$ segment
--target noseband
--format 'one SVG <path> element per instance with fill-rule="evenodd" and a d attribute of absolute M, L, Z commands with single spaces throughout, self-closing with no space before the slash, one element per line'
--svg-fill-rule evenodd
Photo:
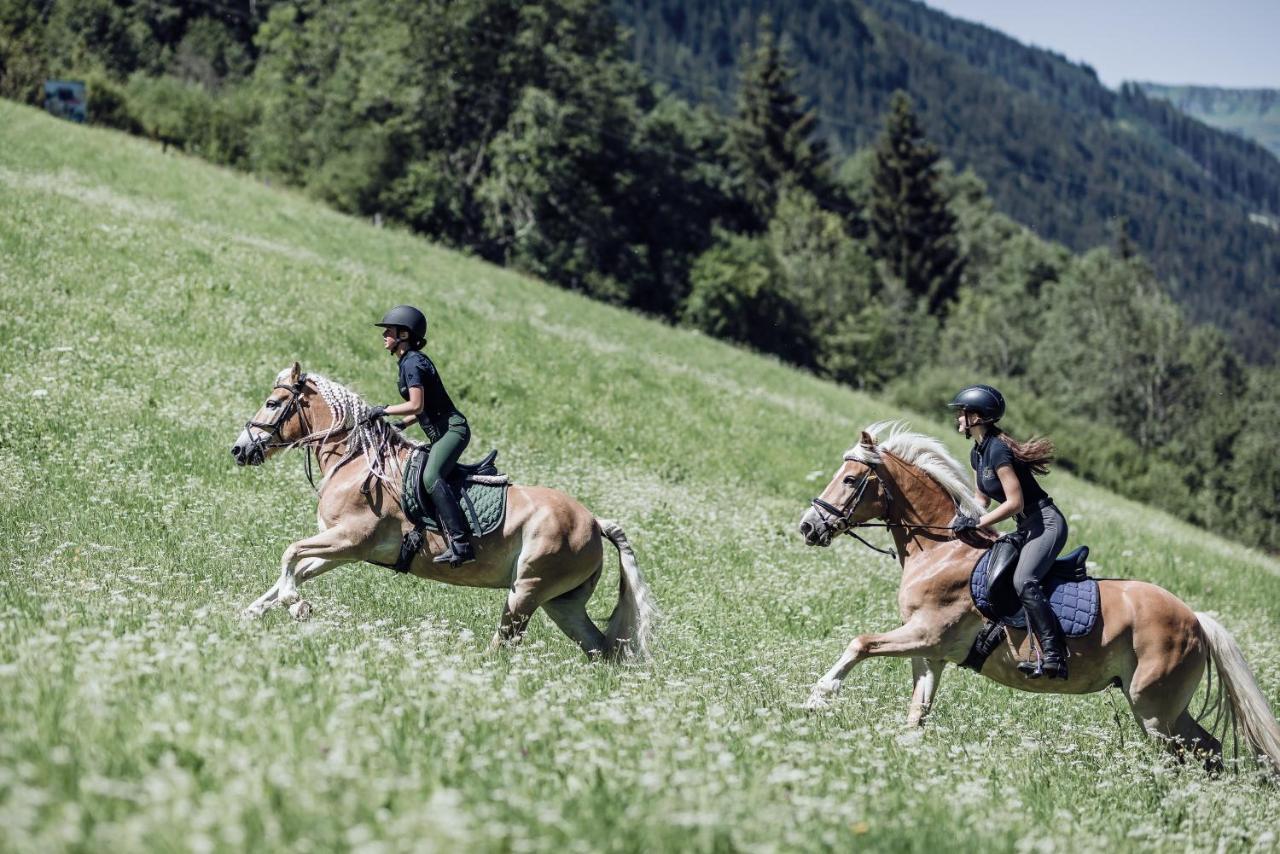
<path fill-rule="evenodd" d="M 295 384 L 276 384 L 272 390 L 283 389 L 290 393 L 290 397 L 280 410 L 274 421 L 267 423 L 250 420 L 246 422 L 245 431 L 249 435 L 252 451 L 263 455 L 268 448 L 289 447 L 297 442 L 272 441 L 280 436 L 280 430 L 296 410 L 303 419 L 304 435 L 311 431 L 299 406 L 298 402 L 308 377 L 303 373 Z M 265 435 L 254 436 L 251 430 L 267 431 Z"/>
<path fill-rule="evenodd" d="M 854 532 L 854 527 L 891 527 L 891 523 L 853 523 L 852 518 L 860 505 L 875 467 L 868 463 L 868 469 L 857 485 L 846 506 L 843 510 L 816 496 L 810 503 L 819 511 L 819 516 L 828 531 L 850 535 L 875 551 L 895 557 L 897 553 L 890 549 L 883 549 L 873 545 Z M 884 480 L 878 478 L 884 494 L 885 506 L 883 515 L 887 516 L 893 504 L 892 494 Z"/>
<path fill-rule="evenodd" d="M 858 484 L 845 509 L 840 509 L 818 497 L 814 498 L 811 502 L 828 531 L 850 535 L 873 550 L 897 558 L 895 550 L 880 548 L 870 543 L 857 534 L 853 529 L 857 528 L 874 527 L 935 530 L 952 530 L 951 525 L 939 526 L 916 523 L 909 524 L 887 520 L 895 505 L 895 499 L 886 480 L 877 476 L 884 499 L 884 509 L 881 515 L 886 521 L 878 523 L 874 522 L 852 522 L 852 518 L 863 498 L 864 493 L 875 468 L 875 464 L 867 463 L 868 469 Z"/>

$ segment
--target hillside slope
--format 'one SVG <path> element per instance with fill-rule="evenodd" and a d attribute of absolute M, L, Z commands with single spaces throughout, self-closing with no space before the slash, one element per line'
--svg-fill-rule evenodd
<path fill-rule="evenodd" d="M 1169 101 L 1182 112 L 1209 125 L 1254 140 L 1280 158 L 1280 89 L 1245 89 L 1138 82 L 1134 84 L 1150 97 Z"/>
<path fill-rule="evenodd" d="M 892 91 L 905 88 L 914 97 L 929 135 L 960 168 L 971 167 L 985 180 L 1000 208 L 1038 233 L 1079 250 L 1113 242 L 1120 224 L 1156 267 L 1192 318 L 1226 328 L 1244 352 L 1261 361 L 1273 361 L 1280 338 L 1280 239 L 1256 219 L 1280 213 L 1280 160 L 1258 145 L 1193 121 L 1173 122 L 1135 89 L 1116 94 L 1103 86 L 1091 69 L 909 0 L 824 0 L 803 4 L 764 0 L 736 4 L 720 0 L 613 0 L 618 16 L 634 33 L 634 57 L 659 81 L 686 95 L 730 109 L 736 88 L 739 51 L 753 36 L 757 17 L 766 13 L 789 41 L 800 88 L 818 110 L 828 135 L 846 152 L 876 138 Z"/>
<path fill-rule="evenodd" d="M 1071 850 L 1168 845 L 1269 844 L 1276 795 L 1232 774 L 1215 780 L 1170 764 L 1124 720 L 1118 732 L 1108 697 L 1032 697 L 948 670 L 932 725 L 921 737 L 902 733 L 910 674 L 905 662 L 868 661 L 829 715 L 800 710 L 807 689 L 857 632 L 895 626 L 897 567 L 849 540 L 824 551 L 803 547 L 794 523 L 868 421 L 909 415 L 779 364 L 326 210 L 304 198 L 116 133 L 75 127 L 0 101 L 0 370 L 7 399 L 0 416 L 0 812 L 6 850 L 277 849 L 657 850 L 1026 848 L 1028 828 L 1044 823 Z M 236 469 L 227 448 L 283 368 L 295 359 L 382 402 L 394 397 L 393 370 L 371 321 L 400 300 L 420 304 L 434 323 L 430 350 L 475 429 L 471 457 L 494 445 L 517 481 L 562 487 L 626 528 L 665 613 L 662 653 L 651 669 L 591 666 L 539 615 L 520 651 L 484 654 L 502 594 L 425 583 L 367 565 L 344 567 L 303 588 L 317 615 L 303 626 L 279 611 L 246 625 L 237 612 L 273 580 L 285 545 L 315 530 L 314 499 L 295 453 L 257 469 Z M 1072 523 L 1072 542 L 1092 545 L 1100 574 L 1153 579 L 1223 621 L 1238 638 L 1273 706 L 1280 705 L 1280 563 L 1061 475 L 1047 481 Z M 618 572 L 612 559 L 591 607 L 598 619 L 611 611 Z M 1026 821 L 1006 821 L 1012 799 Z"/>

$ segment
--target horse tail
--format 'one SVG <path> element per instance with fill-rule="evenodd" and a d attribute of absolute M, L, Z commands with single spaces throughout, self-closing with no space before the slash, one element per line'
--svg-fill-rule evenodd
<path fill-rule="evenodd" d="M 659 615 L 652 593 L 639 568 L 635 554 L 622 528 L 614 521 L 597 518 L 596 522 L 602 533 L 618 549 L 620 561 L 619 599 L 605 630 L 606 655 L 618 660 L 633 656 L 640 660 L 647 660 L 652 656 L 654 626 Z"/>
<path fill-rule="evenodd" d="M 1206 613 L 1195 612 L 1204 634 L 1213 663 L 1225 688 L 1231 717 L 1238 725 L 1247 743 L 1259 761 L 1270 773 L 1273 779 L 1280 780 L 1280 725 L 1268 705 L 1239 646 L 1229 631 Z"/>

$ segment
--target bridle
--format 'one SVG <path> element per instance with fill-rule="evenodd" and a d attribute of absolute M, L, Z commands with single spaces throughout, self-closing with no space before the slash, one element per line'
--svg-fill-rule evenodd
<path fill-rule="evenodd" d="M 309 447 L 318 442 L 322 444 L 334 431 L 314 432 L 299 401 L 309 378 L 304 372 L 294 384 L 274 384 L 273 390 L 283 389 L 290 394 L 272 422 L 246 421 L 245 432 L 250 438 L 249 454 L 263 458 L 267 449 L 276 448 Z M 292 441 L 275 440 L 280 439 L 280 431 L 296 411 L 301 422 L 302 436 Z M 304 455 L 304 472 L 313 490 L 318 492 L 314 479 L 311 452 Z M 382 453 L 390 434 L 383 430 L 378 455 Z M 368 495 L 371 472 L 362 485 L 361 492 Z M 265 435 L 254 436 L 250 429 L 265 431 Z M 346 458 L 338 464 L 346 463 Z"/>
<path fill-rule="evenodd" d="M 261 459 L 269 448 L 288 448 L 304 444 L 311 436 L 312 431 L 299 401 L 308 378 L 304 372 L 293 384 L 275 384 L 272 391 L 282 389 L 289 392 L 289 398 L 280 408 L 276 417 L 272 422 L 246 421 L 245 432 L 250 438 L 249 454 L 256 454 Z M 296 411 L 302 425 L 302 438 L 291 441 L 272 441 L 280 439 L 280 431 Z M 307 453 L 305 457 L 304 467 L 307 478 L 313 489 L 315 489 L 311 463 L 311 454 Z M 265 435 L 254 436 L 250 429 L 266 431 Z"/>
<path fill-rule="evenodd" d="M 877 547 L 858 535 L 853 529 L 875 527 L 913 529 L 952 530 L 951 525 L 943 526 L 888 521 L 882 522 L 853 522 L 852 518 L 862 501 L 864 493 L 875 471 L 876 463 L 864 463 L 868 469 L 856 486 L 843 510 L 817 496 L 811 502 L 828 531 L 838 534 L 848 534 L 872 550 L 895 558 L 899 557 L 895 550 Z M 876 480 L 879 484 L 883 495 L 884 508 L 879 515 L 887 520 L 896 502 L 886 479 L 876 475 Z M 861 461 L 846 457 L 846 461 Z"/>

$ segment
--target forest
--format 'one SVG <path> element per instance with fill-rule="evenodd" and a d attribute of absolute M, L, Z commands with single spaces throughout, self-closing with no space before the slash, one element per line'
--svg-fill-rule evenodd
<path fill-rule="evenodd" d="M 1064 61 L 1029 49 L 1011 51 L 998 34 L 948 30 L 911 3 L 801 4 L 812 25 L 783 27 L 767 4 L 635 7 L 630 14 L 593 0 L 418 2 L 403 0 L 136 2 L 129 0 L 0 1 L 0 96 L 38 105 L 47 77 L 86 80 L 91 120 L 307 192 L 342 211 L 387 222 L 582 293 L 726 339 L 941 418 L 950 393 L 971 381 L 995 383 L 1011 402 L 1010 432 L 1053 436 L 1060 465 L 1123 494 L 1273 552 L 1280 547 L 1280 467 L 1274 439 L 1280 404 L 1275 356 L 1280 242 L 1245 217 L 1250 208 L 1276 212 L 1280 170 L 1267 152 L 1178 116 L 1134 89 L 1111 94 Z M 844 64 L 846 76 L 819 74 L 816 59 Z M 1006 128 L 1007 145 L 990 147 L 992 124 Z M 1091 169 L 1083 180 L 1062 169 L 1066 159 Z M 658 22 L 678 38 L 657 38 Z"/>

